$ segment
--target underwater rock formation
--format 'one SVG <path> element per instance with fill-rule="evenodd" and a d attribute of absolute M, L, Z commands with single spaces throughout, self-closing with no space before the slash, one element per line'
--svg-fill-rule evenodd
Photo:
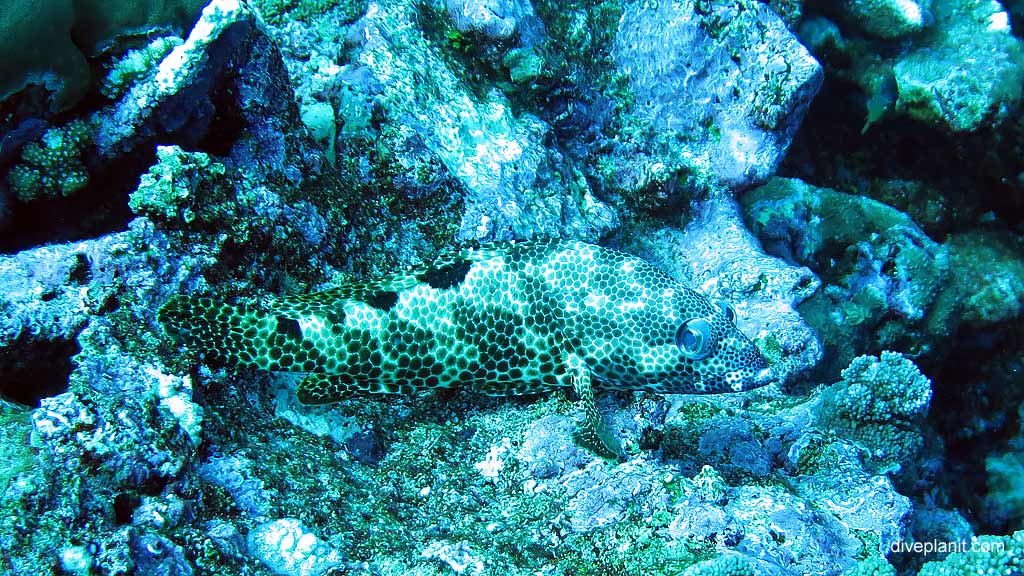
<path fill-rule="evenodd" d="M 0 271 L 0 394 L 0 451 L 0 571 L 16 574 L 509 574 L 857 575 L 1021 570 L 1021 469 L 1019 320 L 1024 308 L 1018 165 L 1019 46 L 997 2 L 864 0 L 829 4 L 719 0 L 667 3 L 528 0 L 212 0 L 189 33 L 150 32 L 90 57 L 95 73 L 86 98 L 57 117 L 29 105 L 32 93 L 1 103 L 0 206 L 6 213 Z M 347 399 L 329 408 L 303 408 L 295 396 L 296 378 L 228 369 L 211 357 L 180 348 L 155 324 L 155 311 L 173 295 L 206 296 L 244 306 L 395 272 L 467 241 L 540 237 L 586 240 L 637 254 L 708 295 L 733 304 L 737 325 L 770 359 L 786 383 L 739 395 L 689 396 L 607 391 L 596 399 L 601 415 L 622 443 L 624 462 L 604 461 L 572 440 L 579 415 L 573 397 L 560 393 L 494 399 L 466 390 Z M 856 105 L 867 104 L 868 136 L 886 130 L 889 145 L 870 150 L 819 115 L 813 128 L 838 144 L 799 152 L 785 169 L 817 178 L 772 178 L 822 81 L 822 69 L 786 28 L 801 30 L 833 81 L 852 82 L 834 106 L 863 125 Z M 938 540 L 961 543 L 995 529 L 975 542 L 1002 546 L 998 553 L 956 552 L 945 558 L 901 554 L 899 546 Z M 933 187 L 929 169 L 947 160 L 951 170 L 988 172 L 990 188 L 954 179 Z M 939 146 L 947 152 L 931 165 L 918 160 Z M 868 153 L 887 157 L 872 173 Z M 819 165 L 806 159 L 835 152 Z"/>
<path fill-rule="evenodd" d="M 650 161 L 665 164 L 660 170 L 671 171 L 686 166 L 698 167 L 719 183 L 739 189 L 764 181 L 776 169 L 822 80 L 821 67 L 772 11 L 759 2 L 694 2 L 629 3 L 625 6 L 612 49 L 618 72 L 626 76 L 637 105 L 631 114 L 638 130 L 655 130 L 667 144 L 674 134 L 679 140 L 654 153 Z"/>
<path fill-rule="evenodd" d="M 202 148 L 222 155 L 229 164 L 245 165 L 248 172 L 260 171 L 265 177 L 297 184 L 316 175 L 317 159 L 305 151 L 305 134 L 292 132 L 298 115 L 278 52 L 254 14 L 239 2 L 223 0 L 209 4 L 185 39 L 173 35 L 160 37 L 138 50 L 106 57 L 111 70 L 96 90 L 104 94 L 87 100 L 77 118 L 48 127 L 46 117 L 34 117 L 32 109 L 18 109 L 4 119 L 4 127 L 11 129 L 4 139 L 0 162 L 6 173 L 0 191 L 9 199 L 6 224 L 13 233 L 43 236 L 49 228 L 65 239 L 76 239 L 125 224 L 127 214 L 106 207 L 135 186 L 139 172 L 152 160 L 154 146 L 168 142 L 192 148 Z M 45 205 L 74 215 L 76 206 L 98 206 L 94 215 L 47 222 Z"/>
<path fill-rule="evenodd" d="M 816 54 L 826 55 L 825 62 L 836 62 L 835 76 L 857 83 L 865 94 L 865 130 L 885 116 L 901 115 L 953 132 L 969 132 L 1004 122 L 1021 100 L 1021 82 L 1024 77 L 1024 53 L 1019 39 L 1012 34 L 1009 15 L 997 1 L 932 0 L 925 5 L 909 0 L 861 1 L 835 3 L 828 12 L 851 26 L 839 26 L 823 16 L 809 17 L 800 26 L 800 36 Z M 893 38 L 905 39 L 908 47 L 887 54 L 883 43 Z"/>
<path fill-rule="evenodd" d="M 90 88 L 89 58 L 96 58 L 121 38 L 162 29 L 180 32 L 189 28 L 204 5 L 204 0 L 164 0 L 142 4 L 120 0 L 44 0 L 37 2 L 9 5 L 0 18 L 0 48 L 6 56 L 0 70 L 0 100 L 5 100 L 32 86 L 44 87 L 43 95 L 28 94 L 26 100 L 32 100 L 34 96 L 42 101 L 28 107 L 42 106 L 53 111 L 63 110 L 78 102 Z"/>
<path fill-rule="evenodd" d="M 956 324 L 959 307 L 955 293 L 947 291 L 951 276 L 948 250 L 925 235 L 907 215 L 875 200 L 816 187 L 794 179 L 776 178 L 742 197 L 746 218 L 755 234 L 764 242 L 767 251 L 825 275 L 825 286 L 799 308 L 822 338 L 828 360 L 818 368 L 833 376 L 860 351 L 902 350 L 915 355 L 941 353 Z"/>

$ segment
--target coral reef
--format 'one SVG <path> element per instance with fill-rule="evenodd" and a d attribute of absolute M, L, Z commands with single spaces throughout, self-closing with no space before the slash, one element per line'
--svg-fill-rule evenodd
<path fill-rule="evenodd" d="M 656 130 L 656 147 L 650 154 L 649 179 L 672 178 L 675 171 L 706 171 L 715 182 L 741 188 L 763 181 L 774 170 L 822 80 L 820 66 L 789 32 L 777 15 L 759 2 L 727 1 L 644 4 L 633 4 L 623 11 L 612 49 L 617 72 L 626 76 L 634 103 L 631 131 Z"/>
<path fill-rule="evenodd" d="M 884 204 L 863 197 L 815 187 L 798 180 L 777 178 L 745 195 L 742 201 L 748 222 L 767 247 L 768 252 L 828 274 L 823 279 L 826 286 L 800 307 L 801 314 L 818 330 L 826 350 L 826 362 L 818 368 L 831 378 L 862 349 L 876 353 L 888 348 L 904 351 L 916 356 L 941 351 L 959 319 L 956 293 L 946 290 L 951 278 L 948 248 L 929 239 L 908 216 Z"/>
<path fill-rule="evenodd" d="M 66 197 L 83 188 L 88 183 L 88 172 L 83 162 L 83 148 L 88 145 L 93 128 L 88 121 L 76 120 L 62 127 L 49 129 L 36 141 L 29 142 L 22 150 L 21 157 L 22 162 L 10 168 L 7 178 L 11 190 L 19 200 L 25 202 L 48 197 Z"/>
<path fill-rule="evenodd" d="M 354 24 L 360 39 L 351 66 L 361 66 L 379 85 L 380 101 L 389 116 L 402 119 L 403 130 L 413 131 L 466 188 L 465 206 L 458 224 L 457 238 L 478 240 L 565 234 L 595 239 L 615 226 L 616 215 L 595 198 L 581 177 L 557 172 L 560 159 L 542 146 L 551 128 L 531 114 L 513 114 L 509 98 L 495 90 L 477 96 L 432 49 L 416 25 L 416 8 L 411 2 L 381 3 Z M 422 106 L 433 111 L 428 119 L 409 113 Z M 576 200 L 568 205 L 561 200 L 567 196 Z M 428 104 L 419 100 L 425 96 L 432 98 Z"/>
<path fill-rule="evenodd" d="M 156 221 L 179 220 L 190 225 L 197 217 L 192 205 L 214 206 L 225 193 L 217 189 L 228 186 L 224 183 L 225 167 L 212 161 L 206 153 L 187 153 L 177 146 L 162 146 L 157 148 L 158 163 L 150 168 L 149 172 L 141 177 L 138 189 L 129 197 L 129 206 L 134 213 L 147 216 Z M 214 215 L 208 220 L 217 221 L 223 219 Z"/>
<path fill-rule="evenodd" d="M 957 0 L 935 0 L 931 8 L 935 21 L 931 37 L 923 42 L 925 49 L 911 52 L 893 65 L 892 71 L 897 87 L 895 111 L 927 123 L 945 126 L 954 131 L 974 130 L 987 123 L 996 124 L 1004 120 L 1021 99 L 1020 83 L 1024 76 L 1024 53 L 1018 40 L 1010 34 L 1007 15 L 998 2 L 961 2 Z M 963 57 L 964 50 L 987 54 L 983 64 L 977 65 L 973 59 Z"/>
<path fill-rule="evenodd" d="M 192 402 L 189 379 L 161 374 L 124 354 L 108 353 L 102 360 L 93 345 L 112 343 L 103 325 L 83 333 L 83 355 L 91 361 L 80 366 L 71 376 L 72 391 L 43 399 L 31 419 L 39 464 L 8 489 L 4 501 L 6 519 L 0 526 L 0 536 L 8 550 L 21 550 L 6 557 L 3 567 L 13 573 L 46 572 L 59 555 L 62 564 L 73 569 L 89 569 L 116 575 L 135 568 L 146 571 L 152 563 L 178 562 L 188 566 L 180 546 L 152 532 L 172 529 L 184 521 L 186 510 L 177 481 L 196 451 L 203 410 Z M 97 404 L 94 399 L 103 392 L 119 400 Z M 72 544 L 83 540 L 91 544 L 85 550 Z M 111 389 L 101 392 L 104 382 Z M 30 514 L 12 514 L 17 509 Z M 96 341 L 85 344 L 85 337 Z"/>
<path fill-rule="evenodd" d="M 587 0 L 240 0 L 126 2 L 41 0 L 0 13 L 6 52 L 0 104 L 0 308 L 0 572 L 16 574 L 164 575 L 499 574 L 662 574 L 746 576 L 1020 573 L 1024 534 L 1021 314 L 1024 310 L 1022 52 L 1009 20 L 1021 21 L 1020 2 L 941 0 L 594 2 Z M 390 396 L 356 396 L 324 408 L 301 405 L 295 377 L 233 369 L 176 342 L 156 324 L 156 310 L 174 295 L 211 296 L 241 306 L 371 278 L 473 242 L 537 237 L 585 240 L 631 252 L 718 301 L 768 358 L 782 383 L 739 395 L 703 396 L 606 391 L 596 405 L 622 447 L 623 461 L 602 460 L 573 441 L 580 414 L 571 392 L 492 398 L 472 389 Z"/>
<path fill-rule="evenodd" d="M 1008 15 L 997 1 L 934 0 L 924 3 L 907 0 L 859 0 L 831 5 L 826 15 L 850 26 L 837 26 L 823 15 L 809 18 L 801 24 L 800 35 L 815 53 L 830 54 L 833 61 L 843 60 L 846 64 L 836 70 L 837 76 L 856 83 L 865 93 L 866 113 L 865 130 L 888 114 L 903 115 L 952 132 L 968 132 L 1005 121 L 1021 100 L 1020 82 L 1024 75 L 1024 53 L 1019 40 L 1011 33 Z M 889 53 L 880 47 L 880 42 L 902 37 L 908 41 L 909 48 Z M 985 54 L 985 58 L 975 58 L 974 54 Z"/>
<path fill-rule="evenodd" d="M 828 388 L 823 395 L 817 416 L 820 425 L 860 444 L 868 451 L 868 460 L 883 472 L 897 472 L 917 457 L 924 443 L 920 428 L 927 413 L 932 392 L 930 382 L 911 361 L 896 353 L 884 351 L 879 357 L 863 356 L 855 358 L 847 368 L 842 371 L 842 381 Z"/>
<path fill-rule="evenodd" d="M 172 50 L 182 44 L 183 40 L 176 36 L 157 37 L 143 48 L 128 51 L 110 66 L 109 70 L 103 79 L 99 89 L 104 96 L 111 99 L 118 99 L 133 86 L 155 74 L 157 66 L 162 59 Z"/>
<path fill-rule="evenodd" d="M 247 539 L 249 552 L 261 561 L 276 574 L 284 576 L 313 576 L 342 565 L 341 555 L 319 539 L 296 519 L 280 519 L 257 526 L 250 531 Z"/>
<path fill-rule="evenodd" d="M 163 0 L 142 4 L 120 0 L 42 0 L 38 2 L 14 5 L 0 17 L 1 47 L 6 56 L 0 75 L 0 99 L 5 99 L 33 84 L 42 86 L 51 93 L 47 103 L 55 110 L 67 108 L 78 101 L 90 87 L 89 63 L 86 57 L 95 57 L 120 37 L 161 28 L 188 29 L 205 3 L 201 0 Z"/>
<path fill-rule="evenodd" d="M 843 14 L 866 32 L 884 39 L 893 39 L 907 36 L 922 30 L 925 24 L 925 11 L 929 8 L 930 2 L 919 3 L 912 0 L 855 0 L 844 4 Z"/>
<path fill-rule="evenodd" d="M 953 279 L 959 292 L 963 295 L 963 321 L 973 325 L 990 326 L 1019 318 L 1024 308 L 1024 248 L 1018 238 L 996 232 L 979 230 L 952 236 L 947 241 L 952 266 L 957 272 Z"/>

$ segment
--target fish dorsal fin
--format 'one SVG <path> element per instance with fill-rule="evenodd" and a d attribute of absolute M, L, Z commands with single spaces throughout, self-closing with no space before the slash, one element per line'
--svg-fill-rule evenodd
<path fill-rule="evenodd" d="M 343 301 L 352 300 L 363 302 L 375 308 L 387 311 L 397 302 L 398 292 L 413 287 L 420 282 L 410 275 L 403 274 L 375 280 L 347 282 L 333 288 L 308 294 L 297 294 L 281 297 L 269 304 L 268 309 L 274 314 L 289 318 L 296 318 L 308 315 L 328 316 L 337 313 Z"/>
<path fill-rule="evenodd" d="M 539 240 L 515 241 L 499 241 L 484 243 L 475 243 L 442 253 L 433 260 L 407 269 L 406 274 L 436 289 L 446 289 L 456 287 L 461 283 L 474 263 L 488 260 L 493 258 L 531 250 L 547 248 L 559 241 L 554 239 L 543 239 Z"/>
<path fill-rule="evenodd" d="M 374 279 L 345 281 L 332 288 L 312 293 L 294 294 L 277 298 L 268 305 L 268 310 L 273 314 L 287 318 L 298 318 L 310 315 L 328 317 L 338 314 L 344 301 L 349 300 L 359 301 L 385 312 L 390 310 L 397 302 L 399 293 L 423 283 L 441 285 L 449 284 L 455 281 L 460 273 L 464 276 L 470 264 L 464 264 L 466 256 L 460 256 L 460 251 L 439 258 L 431 263 L 412 266 L 403 271 Z"/>
<path fill-rule="evenodd" d="M 442 290 L 459 286 L 474 263 L 488 259 L 503 252 L 503 247 L 496 244 L 484 246 L 465 247 L 441 253 L 434 260 L 410 267 L 406 273 L 420 283 L 426 284 L 433 288 Z M 508 242 L 503 244 L 508 247 Z"/>
<path fill-rule="evenodd" d="M 423 284 L 439 290 L 456 288 L 462 283 L 473 264 L 506 254 L 515 249 L 541 244 L 550 244 L 551 241 L 506 242 L 488 243 L 458 248 L 441 254 L 432 261 L 411 266 L 400 272 L 375 279 L 346 282 L 322 291 L 308 294 L 298 294 L 281 297 L 270 303 L 268 308 L 271 313 L 287 318 L 295 318 L 311 314 L 323 316 L 336 312 L 341 301 L 348 300 L 359 301 L 386 312 L 395 304 L 399 293 Z"/>

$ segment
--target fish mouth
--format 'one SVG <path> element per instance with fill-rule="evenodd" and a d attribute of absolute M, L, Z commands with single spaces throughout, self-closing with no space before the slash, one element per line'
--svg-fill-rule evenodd
<path fill-rule="evenodd" d="M 769 366 L 752 373 L 742 370 L 738 370 L 722 374 L 708 376 L 697 382 L 695 386 L 699 393 L 710 394 L 743 392 L 768 385 L 779 380 L 774 371 Z"/>
<path fill-rule="evenodd" d="M 752 376 L 745 385 L 744 389 L 753 389 L 762 387 L 777 381 L 778 378 L 773 370 L 769 367 L 765 367 Z"/>

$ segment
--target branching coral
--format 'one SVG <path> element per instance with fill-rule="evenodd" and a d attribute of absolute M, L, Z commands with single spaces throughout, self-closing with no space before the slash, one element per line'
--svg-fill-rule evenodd
<path fill-rule="evenodd" d="M 867 355 L 856 358 L 842 373 L 843 380 L 829 388 L 823 395 L 818 414 L 818 423 L 861 445 L 870 452 L 869 461 L 884 472 L 897 471 L 918 453 L 924 442 L 919 427 L 927 412 L 931 396 L 931 381 L 921 373 L 913 362 L 897 353 L 885 351 L 878 357 Z"/>
<path fill-rule="evenodd" d="M 52 128 L 46 131 L 39 140 L 28 143 L 22 151 L 22 163 L 13 166 L 8 175 L 8 181 L 14 194 L 22 201 L 28 201 L 50 197 L 66 197 L 83 188 L 88 182 L 88 173 L 81 154 L 90 141 L 93 130 L 92 125 L 86 120 L 78 119 L 62 127 Z"/>

